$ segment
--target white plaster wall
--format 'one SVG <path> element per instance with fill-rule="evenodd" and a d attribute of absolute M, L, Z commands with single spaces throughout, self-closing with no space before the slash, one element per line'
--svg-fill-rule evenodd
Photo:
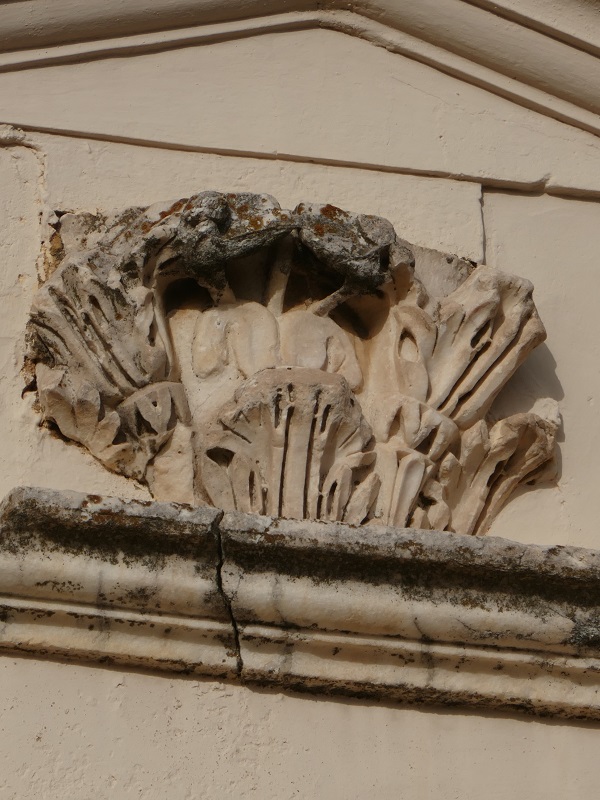
<path fill-rule="evenodd" d="M 559 399 L 565 421 L 559 486 L 523 493 L 500 515 L 492 532 L 522 541 L 571 543 L 600 548 L 595 467 L 598 432 L 600 315 L 596 312 L 600 177 L 599 139 L 357 39 L 322 31 L 260 37 L 171 52 L 0 75 L 0 120 L 30 127 L 23 141 L 6 130 L 0 153 L 0 281 L 1 495 L 14 485 L 30 484 L 143 498 L 146 490 L 106 471 L 77 446 L 65 444 L 38 427 L 30 393 L 21 399 L 22 335 L 38 272 L 37 260 L 45 213 L 53 209 L 105 209 L 181 196 L 202 189 L 267 191 L 289 206 L 303 199 L 328 200 L 350 209 L 386 215 L 405 238 L 527 276 L 536 284 L 536 300 L 549 332 L 548 343 L 520 371 L 516 389 L 502 399 L 506 407 L 527 408 L 541 392 Z M 396 708 L 373 704 L 264 693 L 223 684 L 6 657 L 0 657 L 0 800 L 123 798 L 291 798 L 455 800 L 596 797 L 600 774 L 597 726 L 546 722 L 513 717 Z M 569 191 L 569 198 L 544 194 Z"/>

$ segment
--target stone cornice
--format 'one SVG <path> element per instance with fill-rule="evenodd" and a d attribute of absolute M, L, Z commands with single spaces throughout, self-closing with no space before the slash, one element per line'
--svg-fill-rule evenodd
<path fill-rule="evenodd" d="M 336 0 L 324 3 L 313 0 L 291 0 L 282 14 L 280 4 L 258 0 L 215 2 L 211 0 L 163 0 L 150 5 L 144 0 L 128 0 L 125 11 L 121 2 L 80 5 L 59 1 L 27 0 L 16 3 L 0 3 L 0 71 L 152 50 L 289 29 L 323 27 L 359 37 L 432 66 L 533 109 L 592 132 L 599 133 L 600 77 L 599 49 L 590 22 L 589 6 L 581 22 L 563 32 L 554 18 L 547 20 L 537 9 L 514 11 L 508 2 L 492 8 L 485 2 L 470 3 L 463 0 L 426 0 L 417 4 L 408 0 L 385 0 L 352 4 L 352 10 Z M 572 0 L 574 11 L 581 4 Z"/>
<path fill-rule="evenodd" d="M 428 0 L 415 10 L 407 0 L 358 0 L 349 3 L 342 0 L 286 0 L 285 9 L 275 0 L 161 0 L 151 3 L 146 0 L 109 0 L 102 4 L 74 4 L 66 0 L 0 0 L 0 10 L 3 23 L 0 41 L 2 50 L 16 50 L 38 45 L 45 46 L 171 29 L 278 13 L 322 9 L 340 9 L 389 22 L 394 18 L 405 20 L 405 28 L 422 21 L 421 27 L 437 28 L 438 22 L 427 18 L 432 1 L 444 16 L 449 9 L 458 21 L 472 21 L 474 28 L 484 18 L 480 11 L 501 21 L 511 22 L 573 45 L 589 52 L 600 53 L 600 36 L 596 27 L 597 11 L 587 0 L 572 0 L 552 3 L 527 0 Z"/>
<path fill-rule="evenodd" d="M 569 717 L 600 718 L 600 552 L 570 547 L 545 547 L 443 533 L 281 520 L 157 503 L 143 503 L 44 490 L 17 489 L 4 501 L 0 518 L 0 646 L 4 651 L 187 672 L 306 691 L 376 697 L 398 701 L 477 705 Z"/>

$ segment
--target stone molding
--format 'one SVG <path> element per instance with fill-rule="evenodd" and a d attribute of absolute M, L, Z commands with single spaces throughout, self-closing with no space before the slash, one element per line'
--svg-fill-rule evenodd
<path fill-rule="evenodd" d="M 167 670 L 296 690 L 409 702 L 466 705 L 576 718 L 600 718 L 600 552 L 571 547 L 548 547 L 435 532 L 381 528 L 354 528 L 343 524 L 293 521 L 165 504 L 124 501 L 76 493 L 24 488 L 13 490 L 0 509 L 0 648 L 5 652 Z"/>
<path fill-rule="evenodd" d="M 375 3 L 353 4 L 352 11 L 336 0 L 324 3 L 313 0 L 293 0 L 282 14 L 279 4 L 252 0 L 242 3 L 237 0 L 216 3 L 209 0 L 162 0 L 149 7 L 146 0 L 129 0 L 125 13 L 121 1 L 87 7 L 45 0 L 29 0 L 17 3 L 0 3 L 0 71 L 19 69 L 166 49 L 190 44 L 231 39 L 268 32 L 321 27 L 356 36 L 429 65 L 540 112 L 595 133 L 600 132 L 598 84 L 600 68 L 597 56 L 600 51 L 589 24 L 572 25 L 564 33 L 549 14 L 546 21 L 537 7 L 515 9 L 482 2 L 460 0 L 430 0 L 416 4 L 407 0 L 379 0 Z M 581 5 L 583 21 L 590 17 L 589 5 L 573 0 L 572 20 Z M 19 126 L 19 120 L 3 120 Z"/>

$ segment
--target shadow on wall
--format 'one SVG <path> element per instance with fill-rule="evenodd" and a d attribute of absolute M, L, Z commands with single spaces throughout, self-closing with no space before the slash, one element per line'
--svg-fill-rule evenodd
<path fill-rule="evenodd" d="M 71 661 L 55 655 L 45 655 L 43 661 L 50 661 L 68 668 L 91 670 L 153 679 L 157 681 L 178 682 L 186 684 L 196 684 L 201 695 L 203 688 L 220 687 L 225 691 L 234 687 L 242 691 L 247 690 L 253 694 L 267 698 L 288 698 L 293 701 L 302 700 L 311 705 L 318 704 L 341 706 L 358 709 L 379 708 L 401 713 L 405 711 L 416 711 L 437 716 L 466 717 L 513 720 L 525 724 L 593 730 L 600 730 L 600 720 L 568 719 L 529 714 L 526 708 L 512 710 L 499 710 L 480 707 L 457 706 L 428 703 L 411 703 L 393 702 L 380 699 L 298 691 L 248 683 L 241 685 L 234 680 L 218 679 L 205 676 L 181 673 L 174 676 L 172 672 L 166 672 L 138 667 L 130 667 L 96 663 L 90 664 L 80 661 Z M 37 662 L 38 658 L 24 654 L 8 653 L 2 656 L 16 662 L 22 661 Z"/>
<path fill-rule="evenodd" d="M 500 419 L 514 414 L 532 412 L 543 415 L 550 405 L 561 402 L 564 398 L 564 390 L 556 372 L 557 363 L 547 345 L 543 343 L 530 354 L 495 400 L 490 413 L 492 417 Z M 555 456 L 556 466 L 556 476 L 554 480 L 536 485 L 538 489 L 554 488 L 562 476 L 562 461 L 560 443 L 565 441 L 564 421 L 561 414 L 559 427 L 556 438 L 557 443 Z M 512 496 L 513 500 L 528 490 L 527 484 L 517 489 Z"/>

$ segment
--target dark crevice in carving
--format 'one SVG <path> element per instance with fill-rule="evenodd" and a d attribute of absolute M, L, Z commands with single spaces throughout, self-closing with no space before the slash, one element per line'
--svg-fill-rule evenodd
<path fill-rule="evenodd" d="M 281 466 L 281 476 L 279 489 L 278 508 L 278 516 L 283 516 L 284 510 L 284 495 L 286 487 L 286 466 L 288 461 L 290 446 L 290 429 L 295 409 L 291 404 L 286 411 L 282 461 Z M 288 391 L 290 395 L 289 399 L 291 400 L 291 386 L 288 385 Z"/>
<path fill-rule="evenodd" d="M 308 445 L 304 483 L 303 500 L 303 514 L 304 518 L 310 518 L 309 507 L 309 494 L 311 487 L 311 478 L 314 467 L 313 461 L 314 455 L 314 441 L 316 430 L 321 392 L 317 391 L 315 395 L 315 399 L 310 427 Z"/>

